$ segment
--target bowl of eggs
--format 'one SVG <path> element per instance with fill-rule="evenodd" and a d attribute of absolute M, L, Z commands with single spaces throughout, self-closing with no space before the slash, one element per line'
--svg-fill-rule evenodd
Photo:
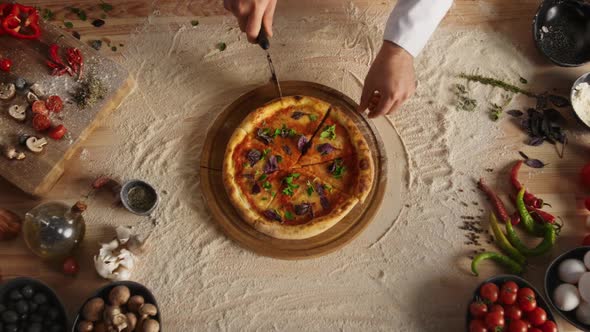
<path fill-rule="evenodd" d="M 590 246 L 583 246 L 568 251 L 556 258 L 549 266 L 545 275 L 545 286 L 546 296 L 551 304 L 564 319 L 574 326 L 585 331 L 590 330 Z"/>

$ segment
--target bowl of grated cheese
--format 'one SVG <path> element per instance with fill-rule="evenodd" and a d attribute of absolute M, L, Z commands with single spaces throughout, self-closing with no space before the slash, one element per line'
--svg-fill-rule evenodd
<path fill-rule="evenodd" d="M 581 121 L 586 127 L 590 128 L 590 73 L 587 73 L 578 78 L 573 85 L 571 92 L 571 101 L 574 112 Z"/>

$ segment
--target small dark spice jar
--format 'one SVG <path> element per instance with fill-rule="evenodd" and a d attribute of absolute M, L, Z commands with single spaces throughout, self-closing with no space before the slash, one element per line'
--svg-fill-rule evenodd
<path fill-rule="evenodd" d="M 123 185 L 120 192 L 121 201 L 126 209 L 137 215 L 146 216 L 150 215 L 159 203 L 159 195 L 152 185 L 140 180 L 130 180 Z"/>

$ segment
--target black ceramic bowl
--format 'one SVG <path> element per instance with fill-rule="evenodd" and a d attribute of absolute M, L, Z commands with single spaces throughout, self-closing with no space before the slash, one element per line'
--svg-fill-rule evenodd
<path fill-rule="evenodd" d="M 554 309 L 567 321 L 579 329 L 586 331 L 590 331 L 590 326 L 580 323 L 575 316 L 575 310 L 564 312 L 558 309 L 553 302 L 552 295 L 555 289 L 562 283 L 559 279 L 558 274 L 558 268 L 560 263 L 567 259 L 576 259 L 583 260 L 584 255 L 590 250 L 590 246 L 581 246 L 583 247 L 578 247 L 564 253 L 555 259 L 549 266 L 546 272 L 544 283 L 546 296 Z"/>
<path fill-rule="evenodd" d="M 550 307 L 543 297 L 541 293 L 527 281 L 524 279 L 515 275 L 497 275 L 487 279 L 478 285 L 474 292 L 472 297 L 467 305 L 466 324 L 466 331 L 469 331 L 469 324 L 472 318 L 469 310 L 469 306 L 479 295 L 479 290 L 484 284 L 489 282 L 494 283 L 500 288 L 503 283 L 508 281 L 512 281 L 516 283 L 519 288 L 526 287 L 533 289 L 536 295 L 537 306 L 545 310 L 547 315 L 547 320 L 555 321 L 555 318 L 550 309 Z"/>
<path fill-rule="evenodd" d="M 67 315 L 63 304 L 52 289 L 41 281 L 32 278 L 24 277 L 17 277 L 19 278 L 11 279 L 0 286 L 0 299 L 4 300 L 5 298 L 9 296 L 10 292 L 16 289 L 20 290 L 26 286 L 32 286 L 35 293 L 41 293 L 47 295 L 47 300 L 48 308 L 53 308 L 57 309 L 57 317 L 56 321 L 65 329 L 68 323 Z M 42 331 L 51 331 L 50 327 L 45 326 Z"/>
<path fill-rule="evenodd" d="M 87 302 L 96 297 L 100 297 L 108 304 L 108 296 L 110 292 L 114 287 L 121 286 L 127 286 L 130 290 L 131 296 L 135 295 L 139 295 L 145 298 L 145 303 L 150 303 L 154 305 L 158 308 L 158 313 L 153 319 L 157 320 L 160 324 L 160 332 L 163 331 L 162 324 L 160 309 L 153 294 L 144 286 L 138 283 L 131 281 L 121 281 L 108 284 L 98 290 L 93 296 L 89 298 L 82 304 L 74 321 L 71 331 L 73 332 L 77 332 L 77 326 L 80 320 L 82 320 L 81 315 L 82 309 Z"/>
<path fill-rule="evenodd" d="M 580 66 L 590 61 L 590 5 L 579 0 L 544 0 L 533 20 L 533 37 L 536 45 L 540 52 L 556 65 L 568 67 Z"/>

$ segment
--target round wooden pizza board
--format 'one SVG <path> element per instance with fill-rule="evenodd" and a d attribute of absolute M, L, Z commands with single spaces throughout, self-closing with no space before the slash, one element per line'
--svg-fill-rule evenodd
<path fill-rule="evenodd" d="M 248 113 L 276 98 L 276 89 L 270 84 L 255 89 L 243 95 L 225 109 L 217 118 L 208 131 L 201 156 L 201 169 L 200 176 L 202 193 L 213 217 L 225 233 L 243 247 L 265 256 L 283 259 L 303 259 L 321 256 L 337 250 L 351 241 L 363 231 L 375 216 L 384 198 L 387 179 L 387 159 L 382 140 L 372 123 L 364 116 L 356 112 L 357 104 L 351 99 L 340 92 L 321 84 L 302 81 L 284 81 L 281 85 L 284 96 L 295 95 L 305 95 L 319 98 L 342 108 L 355 122 L 364 135 L 372 151 L 375 164 L 375 180 L 371 192 L 364 203 L 358 205 L 342 220 L 327 231 L 308 239 L 300 240 L 283 240 L 270 237 L 256 230 L 240 218 L 230 201 L 223 186 L 221 173 L 225 149 L 231 135 Z"/>

